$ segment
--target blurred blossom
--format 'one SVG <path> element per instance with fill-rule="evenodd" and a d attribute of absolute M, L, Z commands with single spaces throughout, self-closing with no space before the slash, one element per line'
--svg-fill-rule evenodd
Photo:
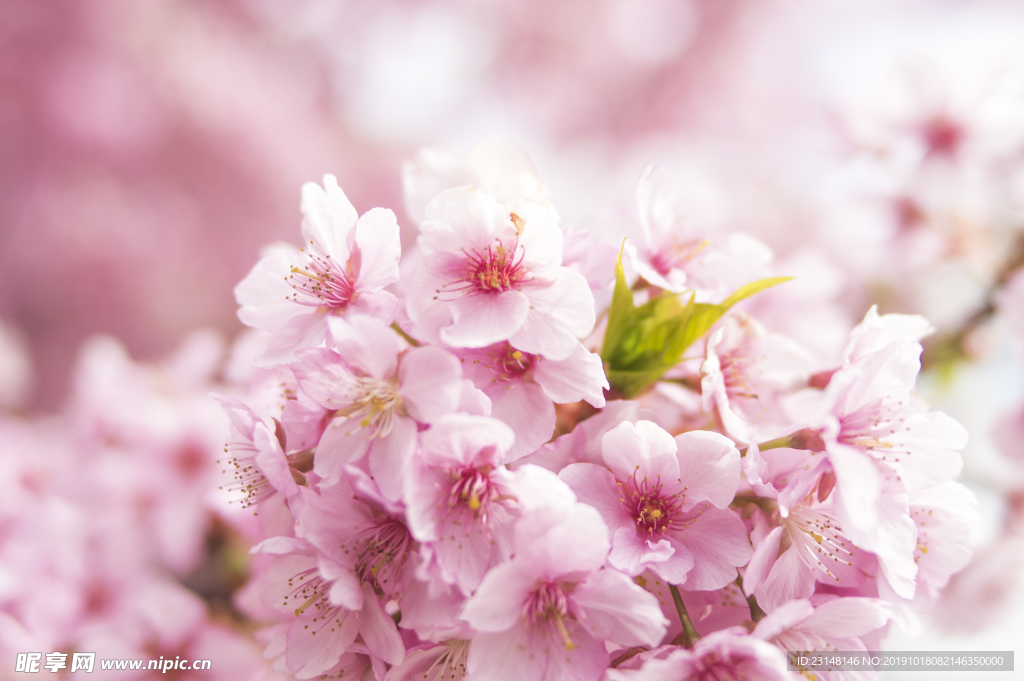
<path fill-rule="evenodd" d="M 572 678 L 645 678 L 687 672 L 780 675 L 778 646 L 797 637 L 834 641 L 818 622 L 845 612 L 844 645 L 918 647 L 930 637 L 1019 635 L 1024 475 L 1024 6 L 1013 0 L 800 3 L 796 0 L 421 0 L 251 0 L 58 3 L 8 0 L 0 30 L 0 653 L 90 648 L 108 657 L 210 656 L 216 677 L 265 679 L 322 674 L 377 680 L 510 673 L 524 649 L 544 642 L 543 658 Z M 617 254 L 631 298 L 641 310 L 672 309 L 666 290 L 709 306 L 761 277 L 795 277 L 742 302 L 655 377 L 644 363 L 645 338 L 670 346 L 656 314 L 614 347 Z M 700 481 L 693 470 L 657 485 L 630 471 L 672 472 L 695 444 L 695 430 L 722 446 Z M 681 588 L 699 642 L 679 618 L 665 578 Z M 586 563 L 557 553 L 567 541 L 591 542 Z M 302 628 L 327 625 L 337 615 L 333 649 Z M 699 543 L 715 531 L 730 549 L 720 556 Z M 337 509 L 354 509 L 361 523 L 339 529 Z M 635 598 L 628 612 L 602 594 Z M 625 380 L 650 380 L 633 398 Z"/>

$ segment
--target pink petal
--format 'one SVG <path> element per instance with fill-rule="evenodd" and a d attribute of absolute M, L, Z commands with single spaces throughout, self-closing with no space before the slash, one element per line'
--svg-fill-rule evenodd
<path fill-rule="evenodd" d="M 334 351 L 322 348 L 311 348 L 298 351 L 299 361 L 292 364 L 291 368 L 303 393 L 318 404 L 333 411 L 350 403 L 348 386 L 351 382 L 352 372 L 343 362 L 340 355 Z"/>
<path fill-rule="evenodd" d="M 596 509 L 581 503 L 576 503 L 554 514 L 546 507 L 525 513 L 516 525 L 516 559 L 528 564 L 535 575 L 551 580 L 559 579 L 570 574 L 590 572 L 602 566 L 610 550 L 610 543 L 607 526 Z"/>
<path fill-rule="evenodd" d="M 530 301 L 522 292 L 515 290 L 508 290 L 498 294 L 468 293 L 460 296 L 449 304 L 453 320 L 451 325 L 441 330 L 441 339 L 450 346 L 472 348 L 484 347 L 510 338 L 525 322 L 530 311 Z"/>
<path fill-rule="evenodd" d="M 740 479 L 740 455 L 732 441 L 722 435 L 708 431 L 692 431 L 676 436 L 675 442 L 678 447 L 679 475 L 684 486 L 688 487 L 686 500 L 687 506 L 707 501 L 720 508 L 728 506 L 734 498 Z"/>
<path fill-rule="evenodd" d="M 268 344 L 266 352 L 257 359 L 256 365 L 260 367 L 286 363 L 294 360 L 299 349 L 315 347 L 323 342 L 327 334 L 327 326 L 326 315 L 314 312 L 294 315 Z"/>
<path fill-rule="evenodd" d="M 693 557 L 686 547 L 663 538 L 655 542 L 642 536 L 634 527 L 619 527 L 613 534 L 612 550 L 608 558 L 609 564 L 631 576 L 638 575 L 648 568 L 656 571 L 664 579 L 676 584 L 684 583 L 687 573 L 693 568 Z"/>
<path fill-rule="evenodd" d="M 896 451 L 888 464 L 898 472 L 906 490 L 912 492 L 927 489 L 957 478 L 962 470 L 963 462 L 958 450 L 966 446 L 968 434 L 964 427 L 946 414 L 939 412 L 908 415 L 901 424 L 902 429 L 884 438 Z"/>
<path fill-rule="evenodd" d="M 461 378 L 462 374 L 459 359 L 439 347 L 418 347 L 411 350 L 404 356 L 399 367 L 400 394 L 411 416 L 422 423 L 431 423 L 443 415 L 453 412 L 457 408 L 462 392 Z"/>
<path fill-rule="evenodd" d="M 254 443 L 259 452 L 255 458 L 257 464 L 271 486 L 290 500 L 299 495 L 299 489 L 293 477 L 287 460 L 275 435 L 265 425 L 259 423 L 254 433 Z"/>
<path fill-rule="evenodd" d="M 622 573 L 609 569 L 602 569 L 590 575 L 572 591 L 571 598 L 583 611 L 582 625 L 598 640 L 609 640 L 624 646 L 656 646 L 665 634 L 668 621 L 664 616 L 657 599 Z"/>
<path fill-rule="evenodd" d="M 243 436 L 251 440 L 256 424 L 263 422 L 248 405 L 235 398 L 212 392 L 208 395 L 220 403 L 232 424 Z"/>
<path fill-rule="evenodd" d="M 491 396 L 491 415 L 509 425 L 515 433 L 515 441 L 505 455 L 505 462 L 509 463 L 533 452 L 550 439 L 554 431 L 556 418 L 553 404 L 540 387 L 533 384 L 519 383 L 507 388 L 499 388 Z"/>
<path fill-rule="evenodd" d="M 587 463 L 567 465 L 557 476 L 570 487 L 579 501 L 597 509 L 608 526 L 613 532 L 620 527 L 627 528 L 635 533 L 635 523 L 623 506 L 619 498 L 619 488 L 613 475 L 605 467 Z"/>
<path fill-rule="evenodd" d="M 347 611 L 341 610 L 336 620 L 312 622 L 312 617 L 301 617 L 296 619 L 289 628 L 287 638 L 286 663 L 291 671 L 300 679 L 311 678 L 321 674 L 335 665 L 343 654 L 354 641 L 359 632 L 359 624 L 356 617 Z"/>
<path fill-rule="evenodd" d="M 345 362 L 364 371 L 368 375 L 381 379 L 388 379 L 394 375 L 401 346 L 397 335 L 380 321 L 374 318 L 358 315 L 353 315 L 347 318 L 331 317 L 327 321 L 332 341 Z"/>
<path fill-rule="evenodd" d="M 817 607 L 811 616 L 799 627 L 803 630 L 832 638 L 853 638 L 865 635 L 883 626 L 890 618 L 889 609 L 884 602 L 876 599 L 856 597 L 837 598 Z"/>
<path fill-rule="evenodd" d="M 685 587 L 689 590 L 712 590 L 720 588 L 735 580 L 738 566 L 746 565 L 753 553 L 742 521 L 733 511 L 706 506 L 702 508 L 699 514 L 684 530 L 674 534 L 674 538 L 689 549 L 694 557 L 694 567 L 687 577 Z"/>
<path fill-rule="evenodd" d="M 457 619 L 465 603 L 465 599 L 455 586 L 444 585 L 442 592 L 432 596 L 434 586 L 410 577 L 404 583 L 401 604 L 401 624 L 403 630 L 414 630 L 419 637 L 424 640 L 442 641 L 457 638 L 471 638 L 473 631 L 467 624 Z M 402 678 L 399 672 L 395 672 L 389 679 Z M 421 668 L 420 680 L 426 668 Z M 409 651 L 406 661 L 413 652 Z"/>
<path fill-rule="evenodd" d="M 787 630 L 799 626 L 814 613 L 814 608 L 808 600 L 791 600 L 773 609 L 762 619 L 758 623 L 751 634 L 763 640 L 769 641 Z"/>
<path fill-rule="evenodd" d="M 314 183 L 306 183 L 302 189 L 302 202 L 301 207 L 304 217 L 302 223 L 302 233 L 307 246 L 310 241 L 314 242 L 336 261 L 344 263 L 349 259 L 347 240 L 348 233 L 356 223 L 358 216 L 356 211 L 338 185 L 335 176 L 325 175 L 323 188 Z"/>
<path fill-rule="evenodd" d="M 249 274 L 236 286 L 234 291 L 236 300 L 240 306 L 238 313 L 239 318 L 245 325 L 278 333 L 291 318 L 305 310 L 304 306 L 297 304 L 289 298 L 294 292 L 291 286 L 285 279 L 291 268 L 301 257 L 299 253 L 294 247 L 287 246 L 274 249 L 257 263 Z"/>
<path fill-rule="evenodd" d="M 554 361 L 540 357 L 534 370 L 534 379 L 554 402 L 562 404 L 586 399 L 593 407 L 600 408 L 605 406 L 604 390 L 610 387 L 605 375 L 602 361 L 599 355 L 590 352 L 580 343 L 576 341 L 574 352 L 564 361 Z"/>
<path fill-rule="evenodd" d="M 530 323 L 536 325 L 512 338 L 513 345 L 525 351 L 546 356 L 551 359 L 564 359 L 570 355 L 575 346 L 562 338 L 583 338 L 593 329 L 596 317 L 594 298 L 585 278 L 576 271 L 563 267 L 555 271 L 550 279 L 531 282 L 523 286 L 523 292 L 528 296 L 531 308 Z M 558 338 L 545 339 L 542 334 L 549 328 L 558 328 Z"/>
<path fill-rule="evenodd" d="M 364 606 L 359 613 L 359 632 L 371 654 L 379 657 L 389 664 L 395 665 L 401 662 L 405 655 L 405 647 L 394 621 L 382 608 L 375 593 L 369 584 L 363 584 Z"/>
<path fill-rule="evenodd" d="M 666 484 L 672 484 L 680 478 L 679 463 L 677 456 L 677 446 L 671 435 L 652 422 L 640 420 L 635 424 L 624 422 L 602 436 L 601 447 L 604 460 L 619 480 L 627 480 L 637 473 L 654 478 L 659 475 Z"/>
<path fill-rule="evenodd" d="M 468 669 L 472 678 L 495 681 L 598 681 L 609 663 L 609 656 L 603 643 L 590 636 L 580 624 L 572 620 L 565 620 L 568 635 L 575 646 L 567 651 L 560 638 L 553 640 L 553 634 L 548 629 L 536 631 L 526 626 L 517 626 L 514 630 L 500 634 L 478 633 L 471 642 L 468 657 Z"/>
<path fill-rule="evenodd" d="M 365 601 L 365 595 L 357 578 L 349 571 L 340 572 L 335 575 L 329 575 L 321 568 L 321 573 L 335 580 L 330 589 L 329 596 L 331 602 L 353 611 L 362 609 Z"/>
<path fill-rule="evenodd" d="M 389 291 L 383 290 L 375 292 L 361 292 L 355 299 L 351 301 L 345 309 L 347 315 L 363 315 L 371 317 L 386 325 L 391 325 L 397 316 L 400 307 L 400 303 L 397 297 Z"/>
<path fill-rule="evenodd" d="M 368 457 L 370 470 L 382 494 L 390 500 L 397 500 L 401 497 L 404 481 L 414 453 L 417 429 L 413 419 L 395 416 L 391 432 L 384 438 L 374 439 L 370 446 Z"/>
<path fill-rule="evenodd" d="M 426 256 L 441 252 L 459 252 L 463 249 L 470 250 L 484 250 L 506 229 L 511 230 L 508 214 L 503 206 L 483 191 L 470 187 L 460 187 L 447 190 L 436 197 L 427 205 L 418 244 Z"/>
<path fill-rule="evenodd" d="M 528 596 L 536 584 L 537 574 L 529 565 L 517 560 L 511 560 L 496 566 L 488 572 L 474 594 L 467 603 L 460 617 L 479 632 L 502 632 L 511 628 L 519 621 L 522 610 Z"/>
<path fill-rule="evenodd" d="M 815 572 L 801 557 L 796 547 L 791 547 L 780 555 L 773 565 L 767 579 L 754 592 L 759 606 L 766 611 L 770 612 L 790 600 L 808 598 L 813 594 L 815 587 Z"/>
<path fill-rule="evenodd" d="M 451 414 L 440 419 L 421 436 L 421 458 L 428 466 L 445 466 L 451 468 L 462 466 L 499 465 L 503 462 L 502 455 L 513 443 L 515 436 L 512 430 L 506 424 L 493 418 L 458 414 Z"/>
<path fill-rule="evenodd" d="M 358 423 L 342 418 L 335 418 L 326 428 L 318 446 L 314 459 L 314 472 L 332 484 L 340 478 L 342 466 L 361 459 L 368 452 L 373 435 L 371 429 L 360 427 Z"/>
<path fill-rule="evenodd" d="M 757 545 L 744 575 L 743 586 L 745 594 L 749 596 L 766 580 L 779 554 L 783 530 L 781 526 L 775 528 L 763 539 Z"/>
<path fill-rule="evenodd" d="M 352 258 L 358 258 L 356 289 L 361 292 L 376 292 L 399 280 L 399 262 L 401 255 L 400 231 L 395 215 L 390 209 L 374 208 L 360 217 L 356 225 L 355 240 L 356 248 Z"/>
<path fill-rule="evenodd" d="M 563 509 L 567 509 L 577 502 L 577 498 L 567 484 L 561 480 L 552 472 L 539 466 L 531 464 L 525 464 L 516 469 L 514 483 L 515 494 L 520 509 L 525 512 L 545 508 L 554 508 L 559 512 Z"/>
<path fill-rule="evenodd" d="M 532 270 L 545 270 L 562 266 L 564 233 L 559 226 L 559 217 L 550 203 L 526 200 L 514 203 L 513 210 L 523 221 L 523 228 L 517 243 L 525 253 L 524 264 Z"/>

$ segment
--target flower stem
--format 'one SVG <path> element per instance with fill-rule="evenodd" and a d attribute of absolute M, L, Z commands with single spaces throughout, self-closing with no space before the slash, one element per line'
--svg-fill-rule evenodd
<path fill-rule="evenodd" d="M 763 442 L 756 445 L 759 451 L 765 451 L 773 449 L 786 447 L 796 449 L 815 451 L 823 451 L 825 447 L 818 429 L 805 428 L 784 436 Z M 741 457 L 746 455 L 749 447 L 740 450 Z"/>
<path fill-rule="evenodd" d="M 413 347 L 419 347 L 420 343 L 407 334 L 396 322 L 391 325 L 391 328 L 395 331 L 405 340 Z"/>
<path fill-rule="evenodd" d="M 751 618 L 754 623 L 759 621 L 766 616 L 766 614 L 757 603 L 755 596 L 753 594 L 745 597 L 751 614 Z M 738 575 L 735 584 L 739 587 L 741 594 L 744 593 L 742 577 Z"/>
<path fill-rule="evenodd" d="M 683 644 L 685 648 L 690 649 L 700 637 L 690 619 L 677 586 L 673 584 L 669 584 L 669 588 L 673 598 L 674 603 L 678 613 L 683 630 Z"/>
<path fill-rule="evenodd" d="M 759 451 L 764 451 L 772 449 L 786 447 L 790 446 L 790 436 L 784 436 L 760 443 L 756 445 Z M 740 451 L 741 456 L 745 456 L 749 447 L 741 450 Z"/>

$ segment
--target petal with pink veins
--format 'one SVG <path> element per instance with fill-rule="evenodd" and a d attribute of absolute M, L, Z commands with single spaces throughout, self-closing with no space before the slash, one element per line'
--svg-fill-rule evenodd
<path fill-rule="evenodd" d="M 656 646 L 665 634 L 668 621 L 664 616 L 656 597 L 637 585 L 627 576 L 615 570 L 603 569 L 591 574 L 572 591 L 571 598 L 582 610 L 581 623 L 595 639 L 612 641 L 622 646 Z"/>
<path fill-rule="evenodd" d="M 404 356 L 399 367 L 399 391 L 410 415 L 421 423 L 432 423 L 443 415 L 453 412 L 458 406 L 463 391 L 461 383 L 462 373 L 459 361 L 456 357 L 440 348 L 434 347 L 418 347 L 411 350 Z"/>
<path fill-rule="evenodd" d="M 675 441 L 678 448 L 679 477 L 687 488 L 686 502 L 688 506 L 707 501 L 719 508 L 725 508 L 733 501 L 740 479 L 740 458 L 739 453 L 732 441 L 722 435 L 708 431 L 692 431 L 676 436 Z"/>
<path fill-rule="evenodd" d="M 673 533 L 673 537 L 694 555 L 694 567 L 687 576 L 685 587 L 689 590 L 699 590 L 706 591 L 720 588 L 735 580 L 738 567 L 747 564 L 753 552 L 742 520 L 732 511 L 706 505 L 687 525 L 684 530 Z"/>
<path fill-rule="evenodd" d="M 680 479 L 680 464 L 677 455 L 678 447 L 671 435 L 652 422 L 641 420 L 635 424 L 624 422 L 608 432 L 602 438 L 601 445 L 603 458 L 618 480 L 622 481 L 632 478 L 635 473 L 653 478 L 660 475 L 665 484 L 673 484 Z"/>
<path fill-rule="evenodd" d="M 520 291 L 510 289 L 496 294 L 482 293 L 478 294 L 470 293 L 461 295 L 450 303 L 453 323 L 440 331 L 441 339 L 450 346 L 471 348 L 484 347 L 511 338 L 524 324 L 530 311 L 530 300 Z"/>
<path fill-rule="evenodd" d="M 553 404 L 540 387 L 534 384 L 519 383 L 507 388 L 498 387 L 491 395 L 491 416 L 508 424 L 515 433 L 515 442 L 505 455 L 505 463 L 510 463 L 535 451 L 551 439 L 556 423 L 556 417 Z"/>
<path fill-rule="evenodd" d="M 394 621 L 384 610 L 372 588 L 369 584 L 363 584 L 364 605 L 359 614 L 359 632 L 371 654 L 379 657 L 389 664 L 395 665 L 401 662 L 405 655 L 405 647 Z"/>
<path fill-rule="evenodd" d="M 358 259 L 356 285 L 361 294 L 378 291 L 399 280 L 399 262 L 401 255 L 400 231 L 395 215 L 391 210 L 380 208 L 373 208 L 359 218 L 356 224 L 355 239 L 356 248 L 353 256 Z"/>
<path fill-rule="evenodd" d="M 335 176 L 325 174 L 323 187 L 311 182 L 303 184 L 301 208 L 303 213 L 302 232 L 305 243 L 314 242 L 336 261 L 345 263 L 349 258 L 349 250 L 347 244 L 348 233 L 357 222 L 358 214 L 338 185 Z"/>
<path fill-rule="evenodd" d="M 413 457 L 416 443 L 417 427 L 412 419 L 395 416 L 393 422 L 393 427 L 386 437 L 374 439 L 370 445 L 368 457 L 370 471 L 384 496 L 391 500 L 397 500 L 401 497 L 404 480 Z"/>
<path fill-rule="evenodd" d="M 534 370 L 534 379 L 542 388 L 547 396 L 557 403 L 563 404 L 585 400 L 597 409 L 605 406 L 604 390 L 610 388 L 600 356 L 587 350 L 583 345 L 577 342 L 573 353 L 564 361 L 555 361 L 540 357 Z"/>

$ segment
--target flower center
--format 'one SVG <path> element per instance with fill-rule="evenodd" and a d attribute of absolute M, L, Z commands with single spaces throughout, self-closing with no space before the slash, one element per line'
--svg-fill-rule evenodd
<path fill-rule="evenodd" d="M 517 382 L 535 366 L 537 360 L 536 356 L 517 350 L 506 341 L 487 347 L 482 350 L 484 358 L 474 360 L 474 362 L 482 362 L 493 372 L 495 383 Z"/>
<path fill-rule="evenodd" d="M 225 443 L 224 450 L 225 454 L 240 452 L 248 452 L 252 455 L 235 455 L 223 460 L 225 464 L 233 469 L 232 474 L 233 478 L 231 483 L 218 489 L 225 489 L 231 492 L 241 492 L 243 496 L 239 499 L 232 499 L 229 503 L 240 503 L 242 509 L 257 505 L 277 492 L 269 483 L 257 464 L 254 456 L 259 452 L 251 442 L 242 442 Z M 222 474 L 226 474 L 228 469 L 222 469 Z M 217 463 L 223 463 L 218 458 Z"/>
<path fill-rule="evenodd" d="M 930 120 L 923 125 L 920 133 L 929 155 L 953 157 L 960 149 L 964 136 L 964 130 L 958 123 L 945 116 L 940 115 Z"/>
<path fill-rule="evenodd" d="M 628 482 L 618 482 L 620 502 L 633 518 L 639 531 L 648 534 L 662 534 L 673 528 L 679 514 L 685 494 L 685 489 L 680 493 L 670 494 L 664 490 L 660 474 L 651 482 L 646 475 L 639 480 L 635 472 L 633 476 Z"/>
<path fill-rule="evenodd" d="M 311 242 L 310 248 L 306 251 L 307 261 L 304 268 L 292 267 L 289 275 L 286 279 L 294 290 L 290 300 L 300 304 L 315 307 L 324 311 L 331 311 L 343 309 L 358 296 L 354 286 L 355 278 L 350 261 L 344 267 L 328 255 L 319 253 L 319 248 Z"/>
<path fill-rule="evenodd" d="M 739 398 L 758 399 L 756 388 L 752 384 L 749 369 L 753 363 L 753 359 L 745 347 L 740 346 L 719 354 L 720 366 L 727 395 L 732 399 Z"/>
<path fill-rule="evenodd" d="M 373 377 L 355 377 L 351 382 L 352 401 L 350 405 L 336 411 L 334 415 L 356 421 L 361 428 L 370 428 L 372 438 L 385 438 L 393 428 L 395 416 L 400 415 L 403 404 L 398 387 L 391 382 Z"/>
<path fill-rule="evenodd" d="M 467 673 L 467 662 L 469 641 L 462 639 L 455 639 L 439 644 L 438 648 L 443 648 L 443 652 L 431 665 L 423 675 L 424 681 L 461 681 Z"/>
<path fill-rule="evenodd" d="M 832 571 L 833 567 L 845 566 L 852 567 L 851 559 L 856 547 L 844 534 L 833 516 L 825 511 L 801 506 L 792 510 L 790 514 L 783 522 L 786 529 L 786 534 L 794 548 L 798 549 L 805 564 L 822 571 L 837 582 L 841 579 Z"/>
<path fill-rule="evenodd" d="M 899 415 L 902 408 L 906 406 L 907 400 L 903 399 L 886 405 L 881 401 L 874 402 L 840 418 L 840 430 L 836 438 L 839 443 L 858 447 L 869 453 L 876 461 L 888 463 L 899 463 L 900 457 L 911 454 L 906 447 L 892 442 L 889 438 L 896 433 L 907 429 Z"/>
<path fill-rule="evenodd" d="M 499 294 L 509 290 L 518 290 L 529 277 L 529 270 L 523 263 L 525 252 L 519 252 L 517 258 L 518 238 L 509 248 L 497 240 L 485 249 L 462 250 L 465 258 L 456 279 L 437 290 L 437 294 Z"/>
<path fill-rule="evenodd" d="M 666 275 L 674 269 L 681 269 L 710 243 L 707 239 L 699 238 L 684 240 L 673 238 L 669 243 L 665 244 L 651 256 L 651 264 L 661 275 Z"/>
<path fill-rule="evenodd" d="M 342 545 L 343 551 L 356 554 L 355 571 L 360 580 L 372 584 L 375 590 L 382 595 L 393 595 L 401 586 L 401 574 L 412 547 L 413 541 L 405 524 L 391 515 L 375 520 L 367 527 L 356 533 L 350 541 Z"/>
<path fill-rule="evenodd" d="M 463 508 L 473 512 L 475 517 L 486 517 L 492 502 L 498 499 L 499 493 L 489 478 L 490 466 L 480 469 L 470 467 L 452 470 L 453 483 L 448 496 L 448 506 L 452 509 Z"/>
<path fill-rule="evenodd" d="M 573 650 L 575 646 L 568 633 L 563 619 L 568 615 L 567 599 L 565 593 L 559 584 L 550 582 L 543 582 L 529 595 L 523 609 L 523 617 L 535 628 L 542 628 L 547 627 L 561 638 L 566 650 Z"/>

